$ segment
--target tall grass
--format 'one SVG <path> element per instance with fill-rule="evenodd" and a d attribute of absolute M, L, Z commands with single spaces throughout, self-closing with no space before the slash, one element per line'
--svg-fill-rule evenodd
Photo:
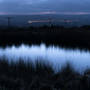
<path fill-rule="evenodd" d="M 90 75 L 89 77 L 90 73 L 89 74 L 90 70 L 87 70 L 84 75 L 81 75 L 72 68 L 70 64 L 68 64 L 64 67 L 58 72 L 56 73 L 52 66 L 51 65 L 51 64 L 39 61 L 36 61 L 35 64 L 29 61 L 26 61 L 20 60 L 16 62 L 13 61 L 9 62 L 9 61 L 5 59 L 6 60 L 0 60 L 0 85 L 1 89 L 10 90 L 90 90 L 90 84 L 89 86 L 90 79 Z"/>

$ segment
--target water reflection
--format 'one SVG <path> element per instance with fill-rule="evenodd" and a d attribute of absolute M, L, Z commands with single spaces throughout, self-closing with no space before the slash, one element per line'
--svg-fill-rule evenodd
<path fill-rule="evenodd" d="M 87 69 L 88 68 L 90 68 L 90 52 L 88 51 L 83 51 L 85 50 L 80 51 L 79 49 L 74 50 L 62 48 L 53 46 L 46 47 L 45 44 L 41 44 L 40 46 L 34 45 L 30 46 L 22 44 L 21 46 L 17 47 L 13 46 L 11 47 L 7 47 L 3 49 L 4 48 L 0 48 L 0 58 L 5 57 L 9 59 L 7 60 L 19 60 L 17 59 L 21 58 L 25 60 L 28 60 L 29 59 L 33 61 L 37 60 L 37 57 L 39 60 L 39 58 L 46 61 L 47 60 L 52 63 L 54 64 L 52 64 L 55 69 L 55 67 L 59 67 L 59 68 L 66 64 L 68 62 L 70 62 L 75 69 L 80 72 L 81 72 Z"/>

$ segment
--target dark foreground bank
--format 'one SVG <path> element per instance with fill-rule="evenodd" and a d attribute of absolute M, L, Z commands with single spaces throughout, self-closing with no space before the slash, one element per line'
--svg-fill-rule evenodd
<path fill-rule="evenodd" d="M 25 62 L 21 60 L 20 60 L 17 62 L 12 62 L 14 61 L 9 62 L 8 60 L 0 60 L 0 90 L 90 90 L 90 70 L 86 70 L 83 75 L 81 75 L 73 69 L 70 65 L 71 64 L 67 64 L 66 67 L 62 68 L 59 72 L 56 73 L 53 69 L 51 65 L 51 64 L 39 61 L 37 61 L 37 62 L 33 64 L 32 62 L 28 61 L 29 62 Z"/>
<path fill-rule="evenodd" d="M 90 49 L 90 26 L 75 27 L 69 28 L 65 28 L 61 26 L 55 26 L 51 25 L 53 26 L 47 26 L 37 27 L 21 28 L 13 27 L 5 28 L 1 28 L 0 31 L 0 45 L 2 46 L 7 45 L 11 45 L 15 44 L 18 45 L 22 43 L 29 44 L 39 44 L 43 42 L 47 44 L 46 45 L 56 44 L 57 45 L 68 47 L 77 48 L 75 47 Z"/>

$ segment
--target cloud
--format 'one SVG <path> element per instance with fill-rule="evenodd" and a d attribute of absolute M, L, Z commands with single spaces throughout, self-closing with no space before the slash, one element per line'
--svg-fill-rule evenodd
<path fill-rule="evenodd" d="M 7 13 L 32 13 L 47 12 L 52 12 L 50 13 L 55 12 L 90 12 L 90 0 L 81 0 L 83 1 L 79 0 L 0 0 L 0 12 Z"/>

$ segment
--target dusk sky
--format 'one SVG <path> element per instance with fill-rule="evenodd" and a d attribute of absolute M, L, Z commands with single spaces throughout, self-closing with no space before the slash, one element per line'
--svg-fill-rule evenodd
<path fill-rule="evenodd" d="M 0 0 L 0 14 L 90 14 L 90 0 Z"/>

